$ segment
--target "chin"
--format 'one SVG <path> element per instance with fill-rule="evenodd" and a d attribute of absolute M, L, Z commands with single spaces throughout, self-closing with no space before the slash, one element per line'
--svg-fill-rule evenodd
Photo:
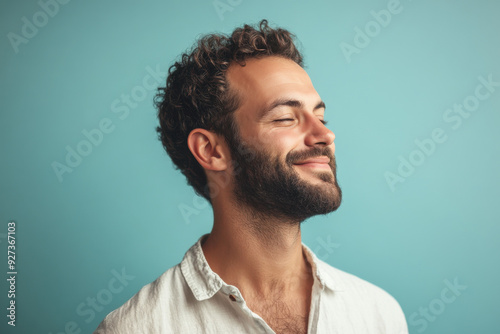
<path fill-rule="evenodd" d="M 302 178 L 306 181 L 311 182 L 312 179 L 314 184 L 329 184 L 332 186 L 336 185 L 335 184 L 335 176 L 330 172 L 325 171 L 323 172 L 314 172 L 314 173 L 304 177 Z"/>

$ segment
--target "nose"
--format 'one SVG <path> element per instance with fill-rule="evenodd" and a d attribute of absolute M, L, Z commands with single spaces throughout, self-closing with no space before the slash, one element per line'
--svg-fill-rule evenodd
<path fill-rule="evenodd" d="M 329 129 L 315 116 L 308 120 L 309 125 L 306 131 L 305 144 L 308 146 L 317 146 L 315 145 L 329 146 L 333 144 L 335 138 L 335 134 Z"/>

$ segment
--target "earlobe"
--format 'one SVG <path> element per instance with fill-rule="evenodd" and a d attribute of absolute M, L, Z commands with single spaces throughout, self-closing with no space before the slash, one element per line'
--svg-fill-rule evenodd
<path fill-rule="evenodd" d="M 198 128 L 192 130 L 189 135 L 187 141 L 188 146 L 193 155 L 203 168 L 207 170 L 221 171 L 227 169 L 226 157 L 220 137 L 214 133 L 204 129 Z"/>

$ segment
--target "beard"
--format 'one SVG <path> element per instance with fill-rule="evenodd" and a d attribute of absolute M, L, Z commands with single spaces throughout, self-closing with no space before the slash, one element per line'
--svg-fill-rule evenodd
<path fill-rule="evenodd" d="M 292 151 L 288 153 L 284 162 L 264 149 L 260 150 L 252 147 L 241 140 L 236 133 L 229 145 L 234 164 L 233 173 L 235 199 L 240 204 L 246 207 L 257 217 L 270 217 L 289 222 L 293 224 L 300 223 L 310 217 L 335 211 L 341 205 L 342 192 L 337 182 L 335 157 L 330 147 L 322 147 L 316 146 L 307 150 L 296 152 Z M 331 171 L 313 171 L 309 173 L 320 181 L 313 183 L 302 178 L 296 170 L 294 163 L 319 156 L 326 156 L 330 158 L 329 164 Z"/>

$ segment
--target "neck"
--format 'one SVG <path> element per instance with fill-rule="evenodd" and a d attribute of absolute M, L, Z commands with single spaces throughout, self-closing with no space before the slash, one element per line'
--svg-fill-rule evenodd
<path fill-rule="evenodd" d="M 228 284 L 237 286 L 245 298 L 252 296 L 266 296 L 277 291 L 286 295 L 292 296 L 302 292 L 312 279 L 311 271 L 302 249 L 300 223 L 274 217 L 267 217 L 261 214 L 257 214 L 248 209 L 242 210 L 241 206 L 220 203 L 228 203 L 228 201 L 222 201 L 214 204 L 214 225 L 212 231 L 201 245 L 208 263 L 213 270 Z"/>

